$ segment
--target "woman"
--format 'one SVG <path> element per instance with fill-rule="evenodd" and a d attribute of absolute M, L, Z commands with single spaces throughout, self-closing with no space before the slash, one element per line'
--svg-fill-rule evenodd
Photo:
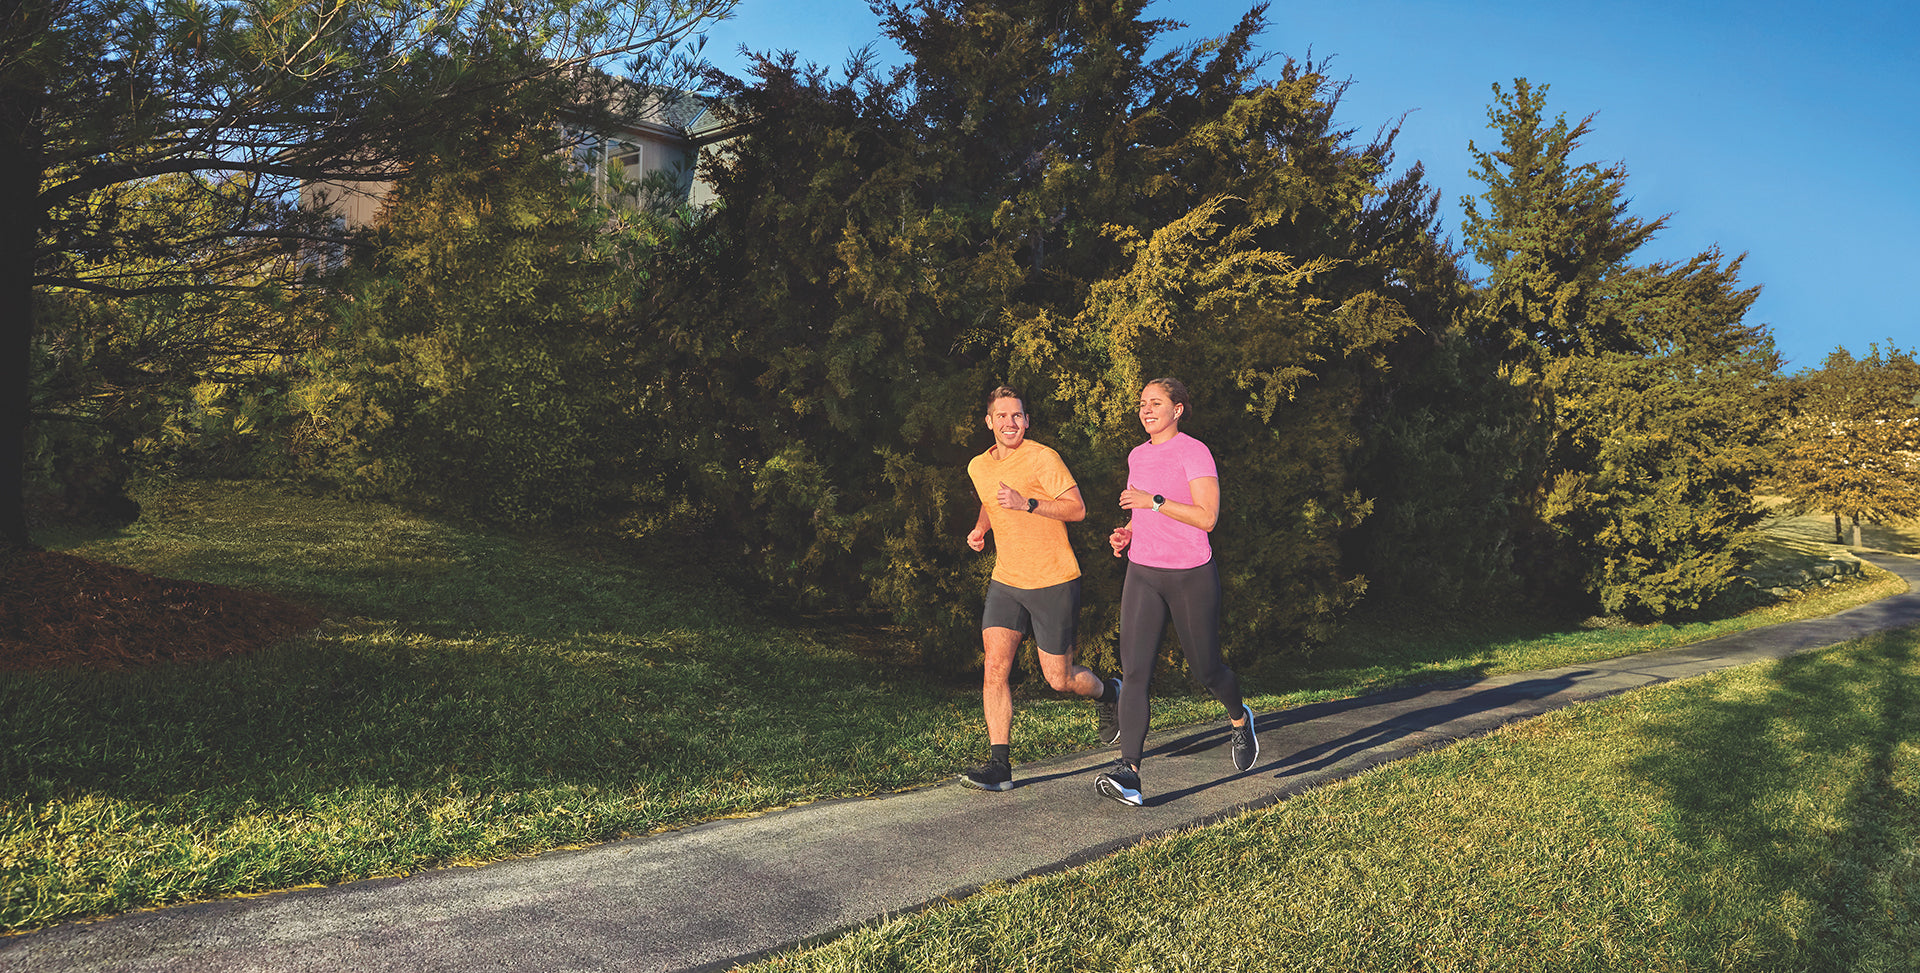
<path fill-rule="evenodd" d="M 1140 396 L 1139 417 L 1149 440 L 1130 452 L 1128 486 L 1120 495 L 1119 507 L 1131 511 L 1130 522 L 1112 532 L 1109 541 L 1115 556 L 1129 558 L 1122 596 L 1119 654 L 1123 671 L 1118 713 L 1121 758 L 1095 781 L 1101 794 L 1131 806 L 1142 805 L 1139 768 L 1149 721 L 1149 691 L 1157 650 L 1170 615 L 1193 675 L 1226 707 L 1232 724 L 1232 759 L 1238 771 L 1247 771 L 1257 759 L 1258 747 L 1252 712 L 1243 700 L 1235 673 L 1224 664 L 1219 643 L 1220 580 L 1208 537 L 1218 520 L 1220 493 L 1216 466 L 1208 447 L 1178 429 L 1190 407 L 1187 389 L 1178 379 L 1162 378 L 1147 382 Z"/>

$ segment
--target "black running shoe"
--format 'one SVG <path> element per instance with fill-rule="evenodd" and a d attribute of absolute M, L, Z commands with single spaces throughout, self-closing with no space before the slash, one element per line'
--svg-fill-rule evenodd
<path fill-rule="evenodd" d="M 1118 716 L 1118 698 L 1122 688 L 1121 678 L 1106 678 L 1102 697 L 1095 701 L 1097 710 L 1099 738 L 1104 746 L 1116 743 L 1120 732 Z"/>
<path fill-rule="evenodd" d="M 1136 807 L 1141 806 L 1143 802 L 1140 779 L 1137 771 L 1128 766 L 1124 759 L 1116 761 L 1113 766 L 1096 778 L 1096 787 L 1099 793 L 1118 802 Z"/>
<path fill-rule="evenodd" d="M 1234 765 L 1238 771 L 1244 772 L 1253 766 L 1257 759 L 1259 751 L 1259 746 L 1254 724 L 1255 721 L 1253 711 L 1243 703 L 1243 711 L 1247 720 L 1243 726 L 1230 726 L 1231 734 L 1231 753 Z"/>
<path fill-rule="evenodd" d="M 964 785 L 976 789 L 988 791 L 1007 791 L 1013 787 L 1010 764 L 990 760 L 960 774 L 959 778 Z"/>

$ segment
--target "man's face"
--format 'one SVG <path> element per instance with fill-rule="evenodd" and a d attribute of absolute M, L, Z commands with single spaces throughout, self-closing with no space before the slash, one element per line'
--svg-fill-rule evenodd
<path fill-rule="evenodd" d="M 1008 449 L 1016 448 L 1023 442 L 1028 426 L 1028 420 L 1022 400 L 1012 397 L 1003 397 L 993 401 L 985 420 L 988 427 L 995 435 L 996 444 Z"/>

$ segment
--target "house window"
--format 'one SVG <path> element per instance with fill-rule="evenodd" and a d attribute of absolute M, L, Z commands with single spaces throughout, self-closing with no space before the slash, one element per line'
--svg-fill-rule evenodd
<path fill-rule="evenodd" d="M 607 205 L 615 209 L 630 210 L 639 205 L 649 176 L 664 172 L 678 194 L 684 198 L 691 181 L 683 170 L 687 168 L 682 153 L 671 146 L 648 140 L 609 139 L 590 132 L 569 128 L 564 133 L 573 143 L 572 158 L 578 170 L 592 175 L 595 193 Z M 656 179 L 653 188 L 660 189 Z"/>

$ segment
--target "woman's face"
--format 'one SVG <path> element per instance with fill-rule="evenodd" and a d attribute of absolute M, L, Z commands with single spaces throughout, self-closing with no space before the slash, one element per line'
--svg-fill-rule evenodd
<path fill-rule="evenodd" d="M 1140 397 L 1139 418 L 1150 440 L 1158 442 L 1178 431 L 1178 420 L 1185 409 L 1171 401 L 1165 388 L 1156 384 L 1149 384 L 1144 387 Z"/>

